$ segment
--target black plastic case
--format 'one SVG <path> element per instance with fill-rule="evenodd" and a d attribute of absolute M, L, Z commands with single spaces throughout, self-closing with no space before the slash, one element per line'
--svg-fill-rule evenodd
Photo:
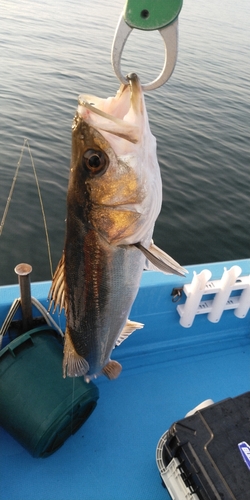
<path fill-rule="evenodd" d="M 186 486 L 191 493 L 195 493 L 202 500 L 232 500 L 245 500 L 250 499 L 250 471 L 244 461 L 238 446 L 239 443 L 244 442 L 250 444 L 250 391 L 235 398 L 229 398 L 198 411 L 194 414 L 173 424 L 166 434 L 166 441 L 162 450 L 162 461 L 166 467 L 174 457 L 179 459 L 181 476 Z"/>

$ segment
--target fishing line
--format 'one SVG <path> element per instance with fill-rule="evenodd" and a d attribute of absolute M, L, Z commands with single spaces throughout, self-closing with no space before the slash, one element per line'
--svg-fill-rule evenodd
<path fill-rule="evenodd" d="M 47 245 L 48 254 L 50 269 L 51 277 L 53 277 L 53 270 L 51 254 L 49 238 L 45 213 L 41 193 L 37 174 L 30 146 L 27 138 L 25 138 L 23 144 L 15 173 L 13 179 L 9 194 L 2 219 L 0 225 L 0 236 L 1 236 L 7 215 L 12 197 L 19 170 L 21 163 L 25 147 L 27 147 L 29 153 L 32 166 L 37 187 L 38 194 L 43 218 L 45 232 Z"/>
<path fill-rule="evenodd" d="M 74 411 L 74 403 L 75 387 L 75 379 L 76 378 L 72 377 L 72 394 L 71 411 L 71 436 L 73 433 L 74 428 L 73 430 Z"/>

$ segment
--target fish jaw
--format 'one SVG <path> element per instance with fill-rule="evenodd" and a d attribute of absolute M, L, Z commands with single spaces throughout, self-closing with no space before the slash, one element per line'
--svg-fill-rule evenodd
<path fill-rule="evenodd" d="M 84 95 L 79 96 L 78 103 L 78 113 L 87 123 L 101 132 L 109 142 L 111 146 L 118 156 L 125 154 L 135 149 L 135 144 L 140 144 L 141 135 L 141 131 L 145 117 L 144 107 L 145 107 L 143 94 L 137 77 L 125 86 L 122 84 L 116 95 L 105 99 L 98 98 L 94 96 Z"/>
<path fill-rule="evenodd" d="M 139 241 L 146 246 L 150 245 L 155 222 L 160 212 L 162 200 L 162 187 L 160 171 L 157 159 L 155 138 L 150 131 L 144 98 L 140 83 L 136 75 L 132 75 L 127 86 L 122 84 L 116 96 L 106 99 L 102 99 L 91 96 L 79 96 L 78 116 L 95 134 L 99 133 L 103 140 L 107 141 L 110 149 L 107 153 L 111 159 L 108 170 L 103 177 L 96 178 L 94 182 L 96 189 L 92 189 L 92 200 L 94 204 L 94 226 L 96 230 L 101 231 L 98 219 L 102 220 L 102 234 L 106 239 L 114 244 L 133 244 Z M 119 226 L 116 232 L 115 228 L 118 222 L 124 221 L 125 230 Z M 106 225 L 103 221 L 109 221 Z"/>

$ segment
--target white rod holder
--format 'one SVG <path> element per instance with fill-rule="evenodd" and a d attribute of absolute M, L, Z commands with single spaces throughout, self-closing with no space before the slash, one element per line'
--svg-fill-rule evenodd
<path fill-rule="evenodd" d="M 209 321 L 215 323 L 219 321 L 221 317 L 232 290 L 232 287 L 239 276 L 242 270 L 239 266 L 236 265 L 227 271 L 225 267 L 224 273 L 221 280 L 221 285 L 220 289 L 217 293 L 213 301 L 212 309 L 208 316 Z"/>
<path fill-rule="evenodd" d="M 211 277 L 212 273 L 208 270 L 204 270 L 197 275 L 195 272 L 191 285 L 186 302 L 184 308 L 183 313 L 180 319 L 180 324 L 184 327 L 188 328 L 192 326 L 201 298 L 204 292 L 205 287 L 207 283 Z"/>
<path fill-rule="evenodd" d="M 247 314 L 250 307 L 250 277 L 249 275 L 248 284 L 244 290 L 242 292 L 239 299 L 239 304 L 237 308 L 234 312 L 235 316 L 239 318 L 244 318 Z"/>

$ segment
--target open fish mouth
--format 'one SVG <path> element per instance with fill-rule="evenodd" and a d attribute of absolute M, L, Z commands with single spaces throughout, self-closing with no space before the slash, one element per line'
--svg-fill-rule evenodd
<path fill-rule="evenodd" d="M 138 143 L 140 139 L 144 117 L 143 112 L 142 100 L 143 96 L 139 79 L 136 74 L 132 74 L 127 77 L 129 81 L 127 85 L 121 84 L 116 96 L 105 99 L 100 98 L 90 95 L 80 95 L 78 99 L 78 113 L 88 124 L 100 130 L 124 139 L 134 144 Z"/>

